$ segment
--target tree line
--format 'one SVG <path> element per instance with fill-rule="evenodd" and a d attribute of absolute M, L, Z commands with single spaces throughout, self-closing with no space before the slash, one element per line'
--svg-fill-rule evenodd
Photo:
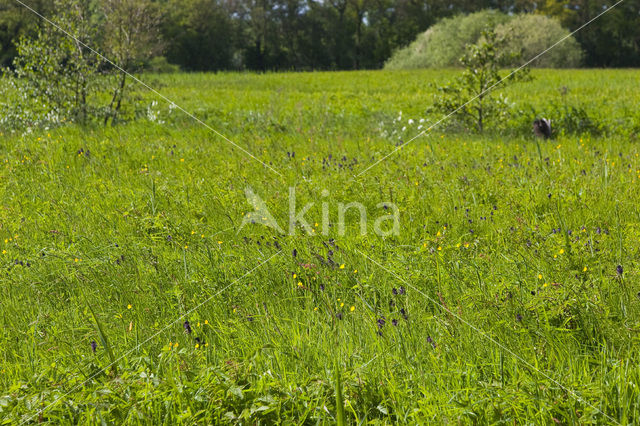
<path fill-rule="evenodd" d="M 443 18 L 490 8 L 507 13 L 537 13 L 557 18 L 571 32 L 615 3 L 607 0 L 139 0 L 149 5 L 148 12 L 153 14 L 156 27 L 152 29 L 158 41 L 157 53 L 186 71 L 251 70 L 263 71 L 302 70 L 341 70 L 381 68 L 394 51 L 409 44 L 422 32 Z M 627 0 L 577 33 L 575 37 L 584 51 L 584 65 L 600 67 L 640 67 L 640 1 Z M 20 36 L 35 34 L 48 24 L 14 0 L 0 0 L 0 66 L 12 66 L 17 53 L 16 46 Z M 48 0 L 22 0 L 44 16 L 56 15 L 55 3 Z M 100 10 L 100 0 L 74 0 L 90 9 Z"/>

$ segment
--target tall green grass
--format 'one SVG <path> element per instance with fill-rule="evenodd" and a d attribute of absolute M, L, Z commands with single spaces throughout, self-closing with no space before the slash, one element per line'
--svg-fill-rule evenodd
<path fill-rule="evenodd" d="M 2 268 L 0 310 L 0 418 L 4 422 L 167 424 L 254 423 L 440 423 L 634 423 L 638 420 L 639 208 L 640 153 L 634 134 L 636 94 L 629 90 L 640 78 L 635 70 L 535 72 L 535 81 L 515 87 L 505 94 L 542 115 L 551 102 L 579 105 L 610 130 L 597 137 L 571 133 L 538 143 L 525 133 L 473 135 L 435 130 L 408 145 L 360 177 L 355 175 L 397 146 L 397 137 L 416 131 L 431 95 L 428 83 L 453 77 L 450 72 L 171 75 L 149 78 L 169 97 L 204 119 L 282 173 L 282 178 L 165 106 L 158 106 L 163 123 L 140 120 L 112 128 L 65 127 L 0 136 L 0 264 Z M 385 212 L 377 203 L 392 202 L 400 208 L 401 234 L 382 238 L 371 232 L 361 236 L 357 219 L 349 214 L 345 234 L 321 235 L 322 201 L 329 203 L 330 219 L 337 220 L 337 203 L 361 202 L 370 214 L 370 223 Z M 258 223 L 241 228 L 242 218 L 253 209 L 244 198 L 247 185 L 260 195 L 282 227 L 287 229 L 289 187 L 295 185 L 298 206 L 314 202 L 306 216 L 316 232 L 284 236 Z M 187 316 L 192 334 L 177 319 L 212 298 Z M 173 322 L 171 329 L 146 340 Z"/>

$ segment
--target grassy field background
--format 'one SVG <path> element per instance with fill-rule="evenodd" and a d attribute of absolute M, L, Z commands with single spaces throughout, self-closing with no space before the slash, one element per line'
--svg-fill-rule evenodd
<path fill-rule="evenodd" d="M 336 393 L 339 389 L 347 421 L 355 423 L 568 423 L 631 424 L 639 419 L 640 245 L 640 169 L 638 93 L 640 72 L 633 70 L 533 71 L 535 79 L 503 91 L 521 113 L 499 131 L 475 135 L 436 128 L 361 175 L 368 166 L 419 132 L 435 90 L 457 71 L 442 71 L 273 74 L 204 74 L 143 76 L 159 91 L 229 137 L 281 174 L 276 174 L 174 109 L 141 90 L 135 96 L 147 108 L 138 120 L 108 128 L 68 126 L 0 135 L 0 267 L 0 421 L 8 425 L 25 422 L 161 424 L 254 423 L 329 423 L 337 421 Z M 394 203 L 400 210 L 400 233 L 395 236 L 361 235 L 358 219 L 349 215 L 345 235 L 321 233 L 323 201 L 335 223 L 338 203 L 362 202 L 373 220 L 387 213 L 378 203 Z M 277 221 L 287 230 L 290 188 L 294 185 L 298 206 L 314 202 L 306 216 L 315 232 L 283 235 L 258 223 L 242 227 L 243 217 L 253 210 L 244 193 L 248 186 L 263 198 Z M 532 119 L 564 106 L 581 108 L 599 128 L 599 135 L 557 129 L 556 138 L 536 144 L 529 130 Z"/>

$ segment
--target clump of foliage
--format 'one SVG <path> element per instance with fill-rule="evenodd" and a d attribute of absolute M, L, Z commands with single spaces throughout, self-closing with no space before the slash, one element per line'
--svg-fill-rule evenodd
<path fill-rule="evenodd" d="M 568 30 L 562 27 L 556 19 L 534 14 L 524 14 L 515 17 L 507 22 L 499 24 L 495 29 L 497 35 L 506 39 L 505 48 L 508 52 L 521 54 L 525 60 L 530 60 L 570 34 Z M 534 67 L 557 68 L 575 68 L 581 64 L 583 53 L 576 39 L 572 36 L 567 38 L 542 55 L 530 64 Z M 521 65 L 512 60 L 508 65 L 513 66 Z"/>
<path fill-rule="evenodd" d="M 408 46 L 395 52 L 385 65 L 386 69 L 407 69 L 448 67 L 460 65 L 459 59 L 464 53 L 467 45 L 476 43 L 481 36 L 483 31 L 492 29 L 498 24 L 508 22 L 510 17 L 503 13 L 491 10 L 486 10 L 466 15 L 459 15 L 452 18 L 447 18 L 434 25 L 418 36 L 416 40 Z"/>
<path fill-rule="evenodd" d="M 525 14 L 510 16 L 496 11 L 482 11 L 468 15 L 463 15 L 443 20 L 418 36 L 416 40 L 407 47 L 396 51 L 385 65 L 386 69 L 404 69 L 449 67 L 460 66 L 459 58 L 464 54 L 466 45 L 477 43 L 482 37 L 482 31 L 495 31 L 498 36 L 505 39 L 504 49 L 513 56 L 511 61 L 503 65 L 515 66 L 521 55 L 525 60 L 532 58 L 568 35 L 569 31 L 562 27 L 556 19 L 541 15 Z M 580 65 L 583 53 L 577 41 L 571 36 L 532 63 L 533 67 L 565 68 L 576 67 Z"/>
<path fill-rule="evenodd" d="M 156 29 L 158 24 L 151 2 L 130 0 L 106 0 L 100 3 L 74 0 L 54 0 L 55 15 L 33 35 L 23 35 L 17 42 L 17 55 L 13 63 L 13 70 L 5 72 L 5 77 L 18 100 L 3 105 L 4 127 L 14 127 L 56 125 L 62 122 L 76 122 L 82 124 L 96 121 L 113 122 L 118 119 L 127 93 L 127 75 L 138 70 L 155 53 L 158 46 Z"/>
<path fill-rule="evenodd" d="M 14 61 L 14 72 L 24 103 L 33 107 L 32 115 L 45 114 L 53 123 L 67 120 L 85 123 L 89 116 L 99 114 L 97 105 L 93 101 L 96 92 L 100 90 L 97 76 L 102 65 L 101 58 L 85 46 L 95 45 L 98 35 L 95 9 L 87 2 L 73 2 L 62 0 L 56 0 L 55 5 L 58 12 L 51 20 L 53 25 L 44 25 L 35 36 L 22 36 L 17 44 L 17 56 Z M 68 35 L 57 29 L 54 25 L 66 31 Z"/>
<path fill-rule="evenodd" d="M 462 75 L 452 82 L 439 88 L 432 108 L 432 112 L 452 115 L 456 122 L 479 132 L 483 131 L 488 125 L 497 123 L 507 116 L 510 105 L 507 99 L 501 96 L 495 96 L 494 90 L 519 81 L 531 79 L 527 67 L 515 73 L 508 73 L 505 77 L 501 76 L 500 68 L 503 64 L 513 60 L 516 54 L 508 52 L 503 48 L 506 42 L 504 37 L 498 37 L 496 33 L 492 31 L 483 32 L 483 39 L 477 44 L 467 45 L 467 51 L 460 61 L 466 67 Z"/>

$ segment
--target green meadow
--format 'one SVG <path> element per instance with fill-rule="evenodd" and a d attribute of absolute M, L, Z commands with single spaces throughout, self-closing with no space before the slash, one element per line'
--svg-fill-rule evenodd
<path fill-rule="evenodd" d="M 49 129 L 0 130 L 0 424 L 425 424 L 634 424 L 640 421 L 640 130 L 639 70 L 533 70 L 533 79 L 499 92 L 512 103 L 511 114 L 480 135 L 452 126 L 450 118 L 406 144 L 440 117 L 428 112 L 437 87 L 456 76 L 457 70 L 310 73 L 142 75 L 143 81 L 230 139 L 240 149 L 138 85 L 135 90 L 135 119 L 111 127 L 67 125 Z M 550 117 L 555 137 L 535 140 L 530 125 L 537 116 Z M 247 192 L 261 199 L 259 215 Z M 266 209 L 278 226 L 264 226 Z M 292 195 L 298 220 L 290 221 Z"/>

